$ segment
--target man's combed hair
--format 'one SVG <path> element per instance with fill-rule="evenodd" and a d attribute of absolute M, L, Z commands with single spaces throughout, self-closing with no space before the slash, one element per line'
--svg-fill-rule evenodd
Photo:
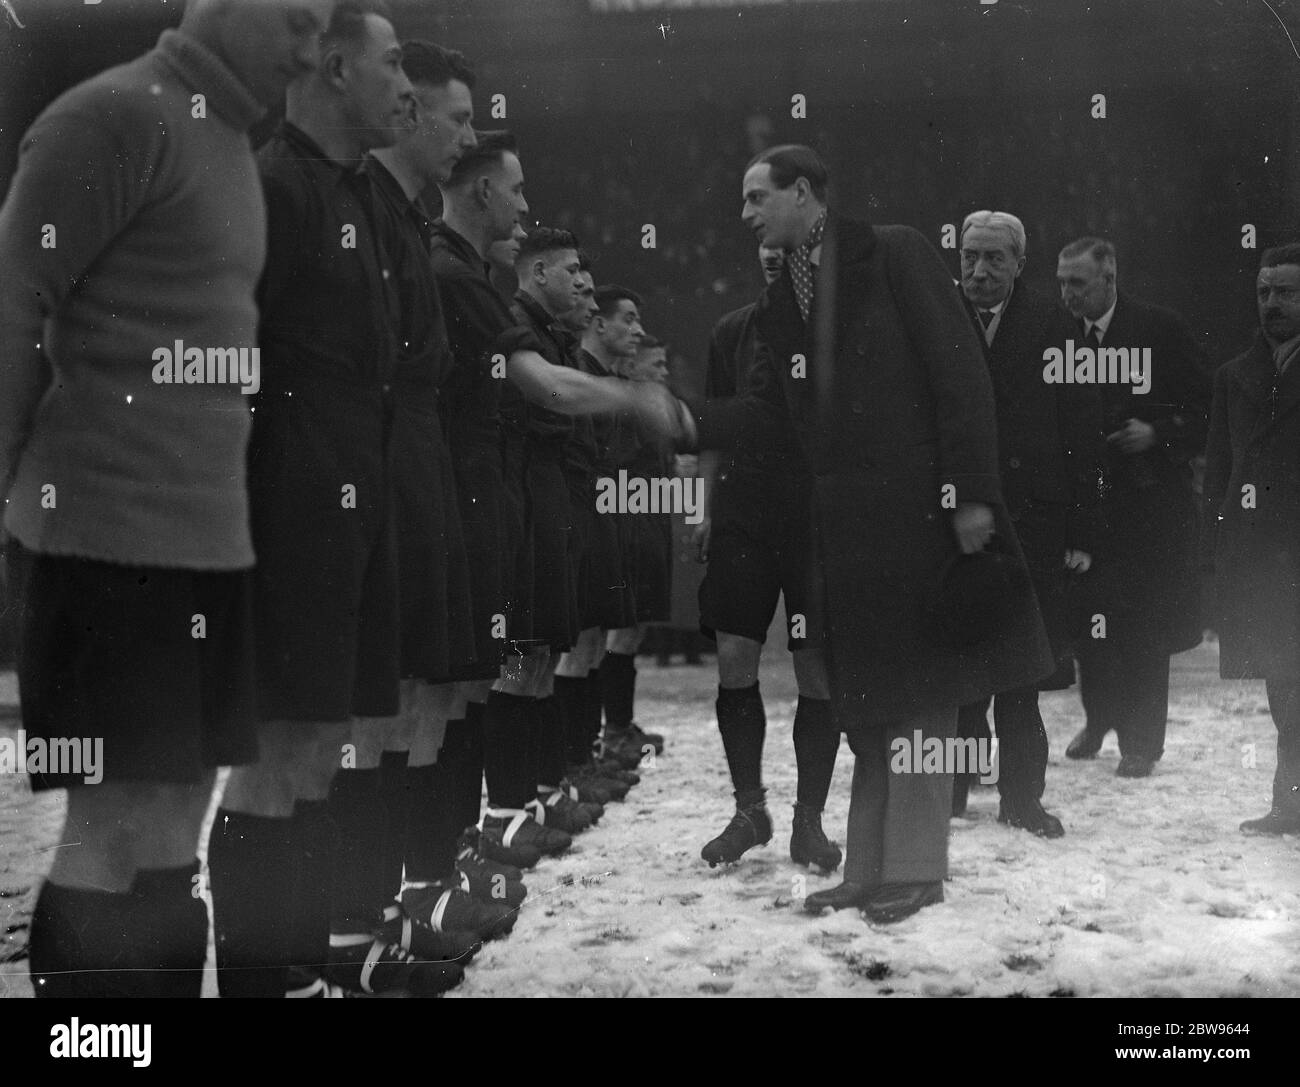
<path fill-rule="evenodd" d="M 454 168 L 448 182 L 449 187 L 456 188 L 482 175 L 484 170 L 499 165 L 505 153 L 518 153 L 517 140 L 513 134 L 505 129 L 477 133 L 477 145 L 466 151 Z"/>
<path fill-rule="evenodd" d="M 475 75 L 461 52 L 443 47 L 435 43 L 422 40 L 410 40 L 402 43 L 404 72 L 412 84 L 442 87 L 454 80 L 459 80 L 472 90 L 475 85 Z"/>
<path fill-rule="evenodd" d="M 641 297 L 631 289 L 614 284 L 608 284 L 596 288 L 593 296 L 600 315 L 607 319 L 616 315 L 621 301 L 626 300 L 632 302 L 639 310 L 643 304 Z"/>
<path fill-rule="evenodd" d="M 355 44 L 365 40 L 367 32 L 366 20 L 368 15 L 378 15 L 391 23 L 393 19 L 390 8 L 383 0 L 339 0 L 332 17 L 321 38 L 322 48 L 345 41 Z"/>
<path fill-rule="evenodd" d="M 1089 236 L 1078 239 L 1066 245 L 1059 254 L 1062 259 L 1073 259 L 1086 254 L 1091 256 L 1098 264 L 1112 271 L 1116 268 L 1116 250 L 1112 243 L 1102 238 Z"/>
<path fill-rule="evenodd" d="M 1013 214 L 999 211 L 981 210 L 968 214 L 964 219 L 961 230 L 961 237 L 963 241 L 968 230 L 972 227 L 976 227 L 1001 230 L 1009 235 L 1013 254 L 1017 258 L 1024 257 L 1026 246 L 1026 232 L 1021 220 Z"/>
<path fill-rule="evenodd" d="M 1260 265 L 1261 269 L 1283 265 L 1300 265 L 1300 243 L 1291 243 L 1271 248 L 1263 252 Z"/>
<path fill-rule="evenodd" d="M 540 226 L 529 231 L 526 237 L 520 242 L 520 248 L 516 261 L 517 265 L 527 263 L 537 257 L 563 250 L 579 250 L 578 238 L 569 230 Z"/>
<path fill-rule="evenodd" d="M 829 171 L 820 157 L 813 149 L 804 145 L 785 144 L 767 149 L 755 156 L 747 165 L 746 170 L 761 164 L 769 165 L 773 184 L 782 189 L 789 188 L 802 176 L 807 180 L 813 195 L 818 201 L 825 202 L 829 180 Z"/>

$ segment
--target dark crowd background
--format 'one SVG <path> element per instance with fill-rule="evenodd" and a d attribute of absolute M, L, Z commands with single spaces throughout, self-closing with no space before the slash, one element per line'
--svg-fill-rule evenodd
<path fill-rule="evenodd" d="M 761 287 L 754 241 L 740 223 L 740 180 L 746 160 L 766 146 L 789 141 L 813 144 L 832 165 L 832 204 L 875 221 L 909 223 L 940 244 L 942 228 L 980 207 L 1019 214 L 1028 229 L 1027 283 L 1052 292 L 1059 247 L 1084 233 L 1106 235 L 1118 248 L 1120 290 L 1180 310 L 1204 345 L 1210 369 L 1242 350 L 1255 331 L 1253 280 L 1262 248 L 1300 238 L 1300 103 L 1295 90 L 1300 60 L 1285 28 L 1300 38 L 1300 3 L 1217 0 L 884 0 L 784 0 L 731 4 L 684 0 L 389 0 L 400 37 L 428 37 L 464 52 L 479 76 L 475 96 L 478 128 L 510 127 L 520 138 L 528 201 L 538 222 L 573 229 L 597 258 L 596 280 L 621 282 L 645 294 L 646 327 L 671 344 L 675 378 L 684 388 L 701 388 L 707 333 L 720 314 L 753 300 Z M 24 30 L 0 9 L 0 180 L 6 189 L 22 132 L 45 104 L 73 83 L 143 51 L 182 14 L 178 0 L 8 0 Z M 656 248 L 642 248 L 643 225 L 655 226 Z M 1105 94 L 1105 119 L 1092 117 L 1094 94 Z M 805 96 L 807 117 L 791 117 L 795 94 Z M 1256 229 L 1257 249 L 1241 245 L 1246 223 Z M 492 116 L 493 95 L 504 95 L 505 118 Z M 955 277 L 956 253 L 943 251 Z"/>

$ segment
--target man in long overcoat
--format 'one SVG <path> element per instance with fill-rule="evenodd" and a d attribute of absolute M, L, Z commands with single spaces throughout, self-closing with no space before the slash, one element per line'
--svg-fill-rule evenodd
<path fill-rule="evenodd" d="M 1205 523 L 1213 532 L 1219 606 L 1220 672 L 1222 679 L 1263 678 L 1279 739 L 1270 813 L 1240 825 L 1245 832 L 1300 833 L 1300 365 L 1295 360 L 1300 351 L 1300 243 L 1265 251 L 1258 276 L 1257 293 L 1261 332 L 1250 350 L 1222 366 L 1215 375 L 1204 492 L 1208 515 Z"/>
<path fill-rule="evenodd" d="M 1098 381 L 1106 424 L 1105 495 L 1101 506 L 1106 528 L 1086 601 L 1091 630 L 1079 643 L 1080 689 L 1087 724 L 1066 749 L 1070 758 L 1092 758 L 1112 727 L 1117 731 L 1121 756 L 1117 775 L 1144 778 L 1162 756 L 1168 715 L 1169 656 L 1199 645 L 1202 633 L 1197 570 L 1198 521 L 1190 460 L 1203 449 L 1210 387 L 1202 366 L 1201 351 L 1181 315 L 1117 291 L 1115 248 L 1103 238 L 1082 238 L 1066 246 L 1059 255 L 1057 276 L 1063 302 L 1076 321 L 1076 343 L 1100 352 L 1124 351 L 1143 373 L 1143 381 Z"/>
<path fill-rule="evenodd" d="M 932 761 L 922 766 L 921 752 L 956 736 L 957 705 L 1039 680 L 1052 671 L 1051 654 L 1027 577 L 996 598 L 997 621 L 975 636 L 945 637 L 935 600 L 954 564 L 994 543 L 1005 565 L 1023 571 L 1023 561 L 1000 495 L 993 389 L 977 342 L 937 253 L 918 232 L 902 226 L 874 227 L 827 212 L 827 171 L 814 151 L 783 145 L 760 154 L 745 173 L 743 219 L 763 244 L 788 251 L 786 270 L 761 296 L 755 318 L 762 347 L 749 394 L 735 400 L 695 402 L 690 424 L 702 448 L 730 448 L 757 420 L 785 422 L 801 446 L 813 477 L 812 515 L 821 584 L 806 621 L 811 644 L 821 643 L 834 715 L 856 756 L 843 885 L 807 898 L 806 908 L 861 906 L 875 922 L 894 921 L 942 899 L 952 782 L 951 767 Z"/>

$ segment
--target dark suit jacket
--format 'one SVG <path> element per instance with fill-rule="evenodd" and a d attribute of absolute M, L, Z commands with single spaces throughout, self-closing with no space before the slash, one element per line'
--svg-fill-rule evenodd
<path fill-rule="evenodd" d="M 1121 293 L 1102 347 L 1151 348 L 1151 391 L 1137 395 L 1129 385 L 1101 385 L 1108 432 L 1119 429 L 1130 416 L 1154 425 L 1158 445 L 1137 455 L 1123 455 L 1110 448 L 1105 461 L 1107 496 L 1102 505 L 1107 531 L 1096 573 L 1099 585 L 1093 607 L 1108 617 L 1109 639 L 1176 652 L 1198 645 L 1202 634 L 1197 568 L 1199 526 L 1189 461 L 1204 448 L 1210 392 L 1200 350 L 1184 320 L 1172 310 L 1144 304 Z M 1076 328 L 1078 340 L 1084 338 L 1081 323 Z"/>
<path fill-rule="evenodd" d="M 751 392 L 743 398 L 694 404 L 701 447 L 730 448 L 753 422 L 790 427 L 812 471 L 812 504 L 822 578 L 833 707 L 840 727 L 854 727 L 870 715 L 881 717 L 970 702 L 999 690 L 1028 685 L 1053 670 L 1053 661 L 1030 589 L 1012 599 L 1008 620 L 995 636 L 963 650 L 953 649 L 936 639 L 929 605 L 946 565 L 958 552 L 945 495 L 994 506 L 1000 536 L 1020 559 L 998 481 L 994 398 L 987 367 L 938 254 L 919 232 L 903 226 L 878 227 L 832 215 L 826 227 L 810 330 L 800 316 L 788 273 L 766 289 L 754 314 L 761 346 Z"/>
<path fill-rule="evenodd" d="M 1220 643 L 1220 671 L 1223 678 L 1300 678 L 1300 367 L 1294 363 L 1278 378 L 1268 343 L 1260 336 L 1250 350 L 1222 366 L 1215 375 L 1204 492 L 1206 519 L 1214 537 Z"/>
<path fill-rule="evenodd" d="M 1004 498 L 1012 518 L 1018 520 L 1031 505 L 1058 507 L 1063 517 L 1066 547 L 1092 552 L 1097 549 L 1099 484 L 1104 439 L 1101 396 L 1095 386 L 1061 383 L 1049 384 L 1043 380 L 1044 352 L 1051 347 L 1063 348 L 1067 339 L 1075 335 L 1073 323 L 1055 301 L 1038 294 L 1018 282 L 1004 310 L 991 345 L 985 343 L 983 330 L 974 308 L 962 294 L 962 301 L 983 349 L 993 382 L 997 411 L 1000 466 Z M 1032 565 L 1036 558 L 1025 549 Z"/>
<path fill-rule="evenodd" d="M 1102 400 L 1096 386 L 1070 383 L 1047 383 L 1043 376 L 1045 350 L 1063 347 L 1076 331 L 1067 313 L 1055 302 L 1017 283 L 996 327 L 993 343 L 988 346 L 976 310 L 961 293 L 961 300 L 984 351 L 995 390 L 1000 467 L 1005 500 L 1032 575 L 1040 607 L 1059 659 L 1077 633 L 1077 613 L 1070 590 L 1080 576 L 1067 573 L 1063 562 L 1066 549 L 1084 550 L 1096 558 L 1100 540 L 1099 507 L 1103 449 Z"/>

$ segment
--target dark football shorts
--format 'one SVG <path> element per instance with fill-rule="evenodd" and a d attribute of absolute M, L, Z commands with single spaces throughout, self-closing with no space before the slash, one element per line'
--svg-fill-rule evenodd
<path fill-rule="evenodd" d="M 33 738 L 62 759 L 59 767 L 46 762 L 47 773 L 32 774 L 33 789 L 80 787 L 102 774 L 103 782 L 197 783 L 211 767 L 253 763 L 257 757 L 251 571 L 218 572 L 124 566 L 81 558 L 33 553 L 10 541 L 8 555 L 12 593 L 19 609 L 20 641 L 18 671 L 27 752 L 33 754 Z M 72 761 L 73 748 L 80 748 L 81 766 Z"/>
<path fill-rule="evenodd" d="M 636 616 L 638 623 L 667 623 L 671 616 L 672 514 L 628 514 L 636 555 L 634 592 L 636 604 Z"/>
<path fill-rule="evenodd" d="M 715 488 L 707 570 L 699 591 L 701 632 L 712 639 L 718 631 L 764 643 L 780 597 L 784 596 L 790 652 L 821 646 L 824 628 L 816 568 L 810 480 L 785 473 L 765 473 L 733 467 Z"/>

